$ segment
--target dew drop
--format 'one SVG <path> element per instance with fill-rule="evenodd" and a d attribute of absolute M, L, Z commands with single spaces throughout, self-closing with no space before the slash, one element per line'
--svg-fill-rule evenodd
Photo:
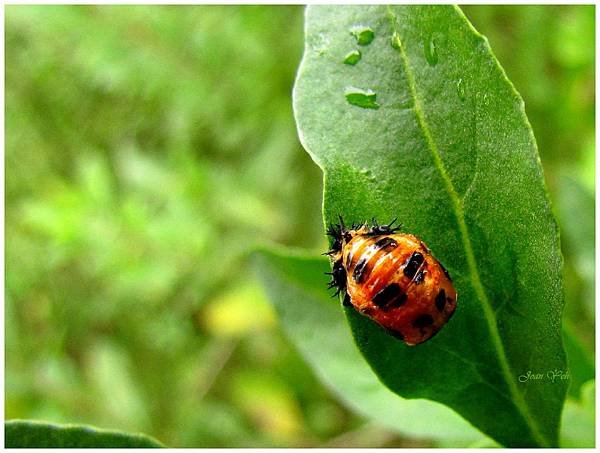
<path fill-rule="evenodd" d="M 427 61 L 431 66 L 435 66 L 438 62 L 438 57 L 435 38 L 431 35 L 425 42 L 424 51 L 425 49 L 425 56 Z"/>
<path fill-rule="evenodd" d="M 457 93 L 460 99 L 463 101 L 465 100 L 466 96 L 464 83 L 462 78 L 457 81 L 456 86 Z"/>
<path fill-rule="evenodd" d="M 376 101 L 376 93 L 369 89 L 363 90 L 359 88 L 351 87 L 347 87 L 345 92 L 345 96 L 348 103 L 362 108 L 371 109 L 379 109 L 380 105 Z"/>
<path fill-rule="evenodd" d="M 395 31 L 391 37 L 391 45 L 394 49 L 399 50 L 401 49 L 401 42 L 399 34 Z"/>
<path fill-rule="evenodd" d="M 350 30 L 350 34 L 355 37 L 358 45 L 364 46 L 368 45 L 372 42 L 374 38 L 374 34 L 373 30 L 369 27 L 363 26 L 355 26 Z"/>
<path fill-rule="evenodd" d="M 360 61 L 362 56 L 360 51 L 358 50 L 353 50 L 346 55 L 344 59 L 344 63 L 348 65 L 354 65 Z"/>

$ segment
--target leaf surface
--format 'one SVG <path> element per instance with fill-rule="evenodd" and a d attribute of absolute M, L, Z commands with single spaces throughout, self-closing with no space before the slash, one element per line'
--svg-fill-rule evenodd
<path fill-rule="evenodd" d="M 485 38 L 475 31 L 458 8 L 450 6 L 371 6 L 309 6 L 306 15 L 306 47 L 294 90 L 294 108 L 301 142 L 324 173 L 324 222 L 336 222 L 339 214 L 349 223 L 375 218 L 384 223 L 398 216 L 407 231 L 420 237 L 450 272 L 459 295 L 455 316 L 434 339 L 411 348 L 385 334 L 376 324 L 350 309 L 345 309 L 357 345 L 379 378 L 394 392 L 406 398 L 425 398 L 445 403 L 504 446 L 558 446 L 558 425 L 568 381 L 543 379 L 520 381 L 528 372 L 545 376 L 551 370 L 567 370 L 560 333 L 563 298 L 558 230 L 550 208 L 534 137 L 524 111 L 523 102 L 493 55 Z M 371 43 L 360 47 L 361 59 L 355 66 L 344 64 L 344 57 L 358 45 L 350 30 L 358 26 L 370 28 L 375 35 Z M 347 100 L 348 89 L 368 93 L 379 108 L 364 108 Z"/>
<path fill-rule="evenodd" d="M 5 422 L 5 447 L 10 448 L 159 448 L 164 446 L 146 435 L 125 433 L 117 431 L 105 430 L 83 425 L 65 425 L 29 420 L 10 420 Z"/>

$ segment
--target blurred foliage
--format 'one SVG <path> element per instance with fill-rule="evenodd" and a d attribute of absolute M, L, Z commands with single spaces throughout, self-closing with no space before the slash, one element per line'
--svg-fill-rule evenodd
<path fill-rule="evenodd" d="M 275 317 L 248 269 L 248 253 L 256 242 L 271 241 L 318 250 L 325 249 L 321 220 L 321 174 L 298 143 L 291 108 L 291 87 L 303 47 L 301 7 L 257 6 L 7 6 L 5 10 L 6 185 L 5 418 L 32 418 L 148 433 L 170 447 L 224 446 L 429 446 L 424 440 L 402 439 L 346 410 L 319 381 L 282 334 Z M 465 13 L 487 38 L 523 98 L 537 139 L 549 189 L 561 227 L 567 295 L 567 317 L 592 362 L 594 323 L 594 6 L 518 6 L 465 6 Z"/>
<path fill-rule="evenodd" d="M 589 448 L 595 445 L 595 384 L 594 380 L 590 380 L 581 386 L 581 394 L 578 400 L 567 399 L 563 412 L 563 429 L 561 441 L 561 447 L 566 448 Z"/>

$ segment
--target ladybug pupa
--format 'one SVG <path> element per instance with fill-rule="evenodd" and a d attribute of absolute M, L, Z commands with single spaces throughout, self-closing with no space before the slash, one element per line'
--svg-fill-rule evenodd
<path fill-rule="evenodd" d="M 340 216 L 340 224 L 330 226 L 327 233 L 333 240 L 331 250 L 326 253 L 330 257 L 332 265 L 330 288 L 336 287 L 336 294 L 342 294 L 345 305 L 353 306 L 358 312 L 371 318 L 390 334 L 411 346 L 419 344 L 433 337 L 449 320 L 455 311 L 457 294 L 448 271 L 431 253 L 427 246 L 414 235 L 398 232 L 400 228 L 392 226 L 396 221 L 381 226 L 373 219 L 372 224 L 365 223 L 347 228 Z"/>

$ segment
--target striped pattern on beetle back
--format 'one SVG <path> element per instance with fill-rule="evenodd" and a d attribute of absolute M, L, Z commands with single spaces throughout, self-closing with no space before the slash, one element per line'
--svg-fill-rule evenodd
<path fill-rule="evenodd" d="M 429 255 L 428 251 L 421 246 L 418 239 L 410 235 L 381 235 L 383 236 L 355 237 L 349 245 L 350 250 L 348 253 L 352 258 L 350 266 L 346 267 L 349 283 L 361 286 L 365 298 L 371 300 L 384 290 L 386 285 L 396 282 L 400 284 L 402 292 L 393 303 L 384 305 L 388 309 L 404 302 L 403 295 L 411 284 L 419 285 L 423 282 L 427 263 L 425 257 Z M 402 283 L 400 278 L 411 280 L 411 283 Z"/>
<path fill-rule="evenodd" d="M 355 283 L 360 284 L 368 281 L 370 276 L 384 258 L 398 246 L 397 242 L 393 238 L 386 236 L 378 236 L 368 237 L 358 236 L 353 239 L 350 249 L 345 258 L 345 264 L 349 277 L 353 279 Z"/>

